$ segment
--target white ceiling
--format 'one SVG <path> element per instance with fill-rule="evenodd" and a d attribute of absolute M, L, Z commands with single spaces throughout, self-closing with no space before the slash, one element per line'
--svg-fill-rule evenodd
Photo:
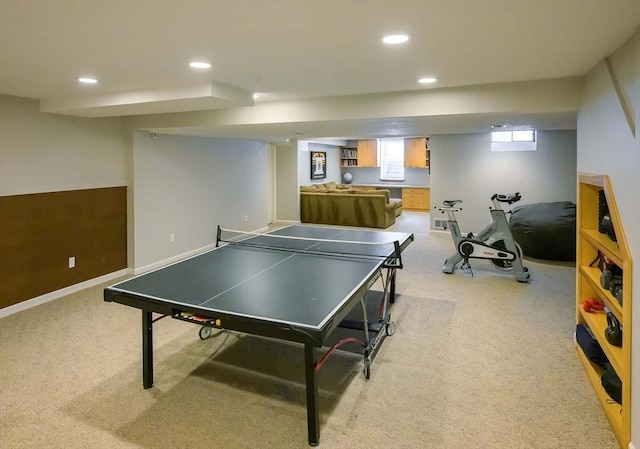
<path fill-rule="evenodd" d="M 42 111 L 92 117 L 260 107 L 262 103 L 301 101 L 320 98 L 457 88 L 488 84 L 582 76 L 629 38 L 640 24 L 640 0 L 205 0 L 28 0 L 0 0 L 0 93 L 41 100 Z M 401 123 L 396 135 L 414 129 L 430 132 L 429 126 L 463 132 L 468 118 L 474 126 L 485 126 L 500 117 L 480 114 L 446 124 L 439 117 L 371 119 L 307 121 L 308 137 L 373 136 Z M 242 137 L 276 136 L 290 138 L 294 128 L 283 122 L 273 125 L 264 124 L 222 125 L 216 123 L 171 129 L 166 132 Z M 412 40 L 402 46 L 388 47 L 379 42 L 382 35 L 397 32 L 409 33 Z M 554 118 L 565 127 L 575 123 L 575 110 L 530 120 Z M 187 65 L 192 59 L 212 62 L 210 71 L 196 71 Z M 78 76 L 94 76 L 101 81 L 97 86 L 78 85 Z M 438 76 L 439 82 L 426 88 L 417 83 L 418 77 Z M 528 117 L 521 112 L 515 119 L 526 124 Z M 262 94 L 255 102 L 251 97 L 254 92 Z"/>

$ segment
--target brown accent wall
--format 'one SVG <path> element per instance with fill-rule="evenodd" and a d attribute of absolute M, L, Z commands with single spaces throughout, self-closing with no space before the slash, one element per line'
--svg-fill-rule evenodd
<path fill-rule="evenodd" d="M 126 268 L 127 258 L 126 187 L 105 188 L 20 195 L 0 197 L 0 309 L 59 289 Z M 69 260 L 72 256 L 76 258 L 76 268 L 69 268 Z"/>

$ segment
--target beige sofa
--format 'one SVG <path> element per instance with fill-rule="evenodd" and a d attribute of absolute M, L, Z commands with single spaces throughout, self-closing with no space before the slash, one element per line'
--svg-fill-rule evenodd
<path fill-rule="evenodd" d="M 397 213 L 402 211 L 402 201 L 389 201 L 389 190 L 364 190 L 354 189 L 349 186 L 326 183 L 300 187 L 300 218 L 302 223 L 310 223 L 351 226 L 386 228 L 394 224 Z"/>
<path fill-rule="evenodd" d="M 391 203 L 395 206 L 395 216 L 397 217 L 401 215 L 403 207 L 402 199 L 390 198 L 390 191 L 385 189 L 378 189 L 374 187 L 353 187 L 346 184 L 338 185 L 337 186 L 338 189 L 352 189 L 356 191 L 361 193 L 365 192 L 370 193 L 384 194 L 387 201 Z"/>

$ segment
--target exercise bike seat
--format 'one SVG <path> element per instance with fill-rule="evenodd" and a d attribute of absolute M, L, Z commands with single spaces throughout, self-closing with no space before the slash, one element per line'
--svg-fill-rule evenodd
<path fill-rule="evenodd" d="M 519 192 L 515 192 L 517 193 L 500 194 L 496 193 L 491 198 L 491 200 L 496 200 L 500 202 L 504 202 L 509 204 L 513 204 L 521 199 Z"/>
<path fill-rule="evenodd" d="M 462 203 L 462 200 L 444 200 L 443 203 L 444 206 L 448 208 L 454 207 L 457 203 Z"/>

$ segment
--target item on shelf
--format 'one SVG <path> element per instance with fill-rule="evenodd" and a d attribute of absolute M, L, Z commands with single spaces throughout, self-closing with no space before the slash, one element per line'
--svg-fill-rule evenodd
<path fill-rule="evenodd" d="M 602 223 L 604 216 L 609 214 L 609 210 L 605 195 L 603 188 L 598 191 L 598 231 L 604 234 L 605 232 L 602 227 Z"/>
<path fill-rule="evenodd" d="M 604 304 L 599 302 L 595 299 L 594 298 L 590 298 L 584 301 L 582 306 L 585 311 L 588 312 L 600 311 L 604 310 Z"/>
<path fill-rule="evenodd" d="M 601 377 L 601 382 L 602 386 L 610 397 L 615 401 L 620 404 L 622 404 L 622 383 L 620 379 L 610 363 L 605 363 L 603 373 Z"/>
<path fill-rule="evenodd" d="M 617 242 L 616 238 L 612 220 L 611 219 L 610 213 L 605 194 L 604 190 L 600 190 L 598 193 L 598 231 L 609 236 L 612 241 Z"/>
<path fill-rule="evenodd" d="M 603 233 L 605 233 L 612 241 L 617 242 L 615 231 L 613 225 L 613 223 L 609 214 L 606 214 L 603 218 L 600 225 Z"/>
<path fill-rule="evenodd" d="M 609 287 L 610 292 L 616 299 L 621 307 L 623 304 L 623 281 L 621 276 L 615 276 L 611 281 Z"/>
<path fill-rule="evenodd" d="M 622 347 L 622 329 L 620 324 L 618 320 L 612 312 L 607 312 L 607 321 L 608 327 L 604 330 L 605 337 L 610 344 L 618 347 Z"/>
<path fill-rule="evenodd" d="M 602 260 L 603 269 L 600 278 L 600 283 L 603 288 L 608 289 L 613 275 L 612 273 L 611 264 L 608 258 L 601 256 Z"/>
<path fill-rule="evenodd" d="M 579 323 L 576 327 L 576 341 L 581 348 L 587 358 L 597 365 L 603 367 L 609 362 L 599 343 L 592 334 L 590 329 L 585 325 Z"/>
<path fill-rule="evenodd" d="M 600 252 L 598 256 L 599 260 L 599 266 L 602 271 L 600 278 L 600 282 L 601 286 L 605 289 L 609 289 L 612 279 L 622 279 L 622 270 L 616 265 L 607 257 Z"/>

